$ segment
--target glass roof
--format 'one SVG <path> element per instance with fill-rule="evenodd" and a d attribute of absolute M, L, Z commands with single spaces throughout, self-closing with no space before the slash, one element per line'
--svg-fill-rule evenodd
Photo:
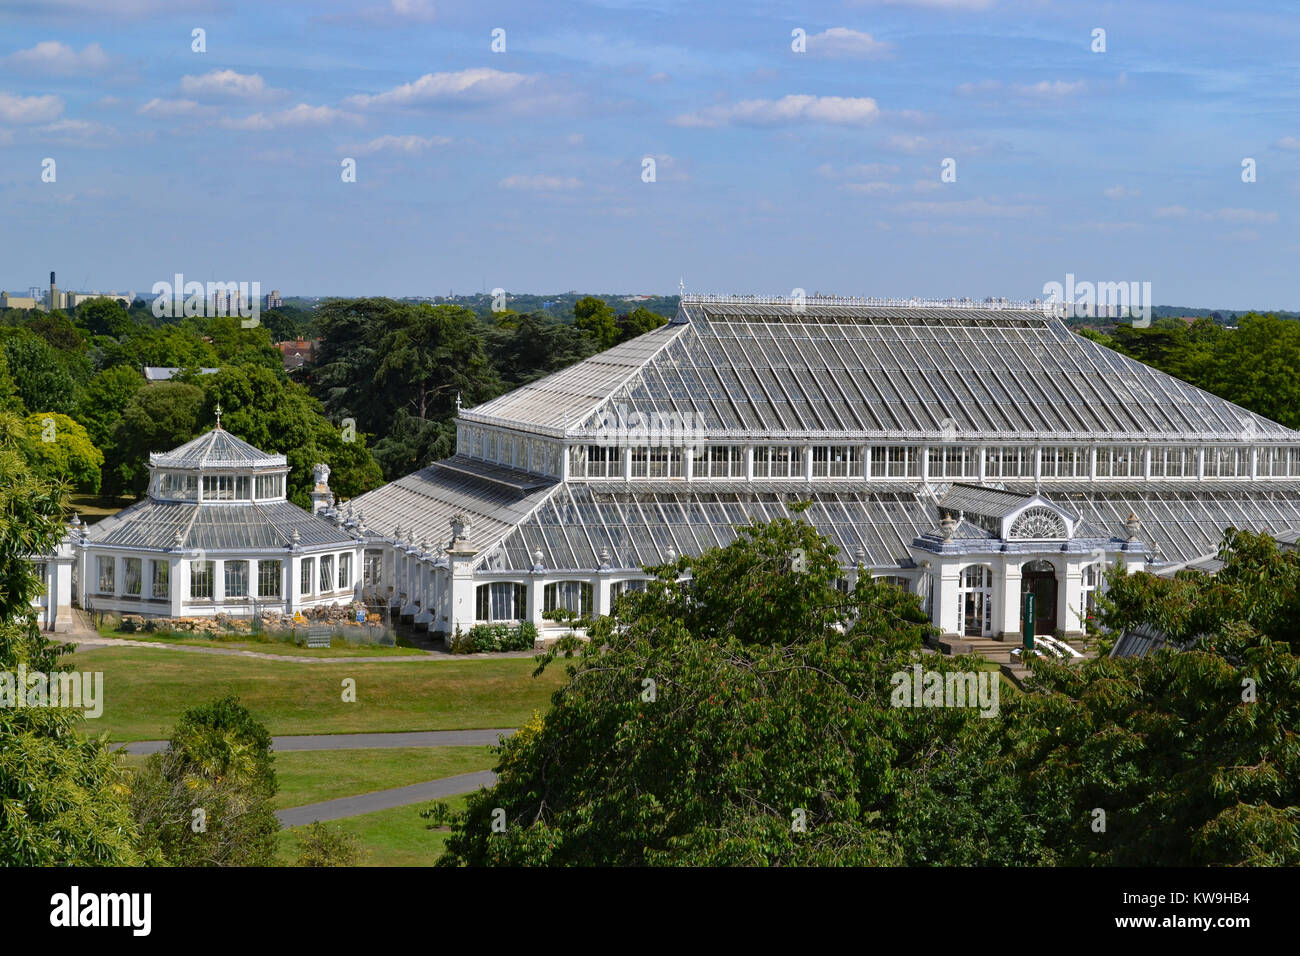
<path fill-rule="evenodd" d="M 146 499 L 89 527 L 86 533 L 87 540 L 100 546 L 148 549 L 162 551 L 177 547 L 176 534 L 181 533 L 180 547 L 208 551 L 237 551 L 287 548 L 291 543 L 294 530 L 298 531 L 298 544 L 305 548 L 321 545 L 350 546 L 356 542 L 350 535 L 323 518 L 311 514 L 285 500 L 246 504 L 177 502 Z"/>
<path fill-rule="evenodd" d="M 1299 434 L 1072 333 L 1058 317 L 1032 310 L 810 305 L 796 313 L 789 305 L 687 301 L 673 323 L 464 413 L 460 418 L 577 437 L 594 436 L 619 408 L 706 430 L 709 438 L 835 439 L 1018 441 L 1300 441 Z"/>
<path fill-rule="evenodd" d="M 531 474 L 456 456 L 443 463 L 437 463 L 352 499 L 350 503 L 371 533 L 391 537 L 400 526 L 402 540 L 411 534 L 416 544 L 445 545 L 451 538 L 450 520 L 459 514 L 467 521 L 466 534 L 470 541 L 481 546 L 496 540 L 525 517 L 538 502 L 544 500 L 554 487 L 554 482 Z"/>
<path fill-rule="evenodd" d="M 169 452 L 149 454 L 149 463 L 152 467 L 161 468 L 195 470 L 210 468 L 236 468 L 256 470 L 260 468 L 282 468 L 287 466 L 285 455 L 266 453 L 218 426 Z"/>

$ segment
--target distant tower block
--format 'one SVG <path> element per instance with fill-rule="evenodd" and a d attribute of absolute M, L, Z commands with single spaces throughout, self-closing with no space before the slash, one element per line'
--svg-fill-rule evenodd
<path fill-rule="evenodd" d="M 47 304 L 50 311 L 54 310 L 61 307 L 58 298 L 58 293 L 56 283 L 56 275 L 54 271 L 50 271 L 49 298 Z"/>

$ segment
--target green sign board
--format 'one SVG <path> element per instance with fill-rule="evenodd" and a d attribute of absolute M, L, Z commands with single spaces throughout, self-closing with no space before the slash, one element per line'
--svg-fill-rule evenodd
<path fill-rule="evenodd" d="M 1034 650 L 1035 621 L 1035 595 L 1031 590 L 1024 594 L 1024 606 L 1022 630 L 1023 634 L 1023 645 L 1026 651 Z"/>

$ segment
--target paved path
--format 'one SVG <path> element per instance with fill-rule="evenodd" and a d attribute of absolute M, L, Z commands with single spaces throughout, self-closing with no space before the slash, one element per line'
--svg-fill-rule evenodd
<path fill-rule="evenodd" d="M 483 787 L 492 787 L 497 777 L 492 771 L 479 771 L 361 795 L 341 798 L 277 811 L 276 815 L 282 826 L 288 827 L 305 825 L 315 821 L 329 821 L 473 792 Z"/>
<path fill-rule="evenodd" d="M 475 730 L 306 735 L 272 736 L 272 749 L 279 752 L 337 750 L 405 747 L 472 746 L 496 745 L 502 736 L 511 736 L 515 729 L 483 729 Z M 167 741 L 155 740 L 130 742 L 120 746 L 127 754 L 146 755 L 161 751 L 166 747 Z"/>

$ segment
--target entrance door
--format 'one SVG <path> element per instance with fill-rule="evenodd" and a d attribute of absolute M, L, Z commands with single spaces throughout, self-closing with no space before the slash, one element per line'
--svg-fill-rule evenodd
<path fill-rule="evenodd" d="M 1034 561 L 1026 564 L 1022 570 L 1022 610 L 1024 594 L 1032 592 L 1035 596 L 1035 624 L 1034 629 L 1036 635 L 1052 635 L 1057 628 L 1057 579 L 1054 567 L 1048 561 Z"/>

